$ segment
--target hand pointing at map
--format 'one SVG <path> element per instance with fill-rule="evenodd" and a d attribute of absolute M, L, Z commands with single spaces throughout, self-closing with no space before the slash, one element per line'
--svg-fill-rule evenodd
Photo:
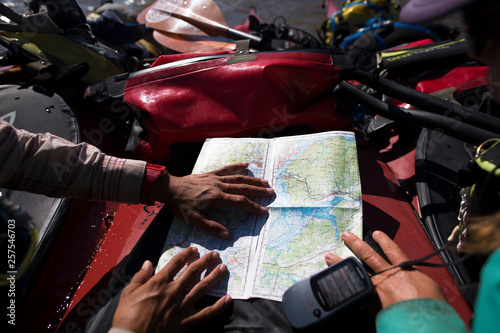
<path fill-rule="evenodd" d="M 227 272 L 227 268 L 224 264 L 220 264 L 200 282 L 196 282 L 200 279 L 201 272 L 218 263 L 219 257 L 218 252 L 211 252 L 190 264 L 186 270 L 176 279 L 173 278 L 188 262 L 192 261 L 199 255 L 196 248 L 188 248 L 174 257 L 164 269 L 152 276 L 153 266 L 151 262 L 146 261 L 139 272 L 135 274 L 130 283 L 122 292 L 119 303 L 113 318 L 114 332 L 125 332 L 117 329 L 124 329 L 128 332 L 140 333 L 144 332 L 184 332 L 201 322 L 219 314 L 230 305 L 232 300 L 230 296 L 224 296 L 211 306 L 201 309 L 195 308 L 194 304 L 213 287 L 216 283 L 222 279 Z M 194 283 L 194 287 L 188 291 L 185 290 Z"/>
<path fill-rule="evenodd" d="M 230 237 L 228 229 L 220 223 L 205 217 L 203 213 L 212 207 L 219 208 L 223 207 L 238 208 L 257 215 L 267 214 L 267 209 L 252 201 L 248 197 L 274 196 L 274 190 L 270 188 L 267 180 L 238 174 L 248 167 L 249 163 L 235 163 L 207 173 L 190 175 L 183 177 L 176 177 L 169 175 L 162 176 L 155 185 L 153 196 L 156 200 L 167 203 L 177 216 L 186 222 L 194 225 L 218 237 L 225 239 Z"/>

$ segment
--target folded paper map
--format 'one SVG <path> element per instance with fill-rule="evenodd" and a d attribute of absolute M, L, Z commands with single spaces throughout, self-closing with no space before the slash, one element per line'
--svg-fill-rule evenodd
<path fill-rule="evenodd" d="M 213 289 L 211 294 L 216 296 L 228 294 L 237 299 L 247 299 L 253 297 L 265 298 L 280 301 L 285 290 L 295 283 L 326 267 L 324 255 L 330 251 L 344 257 L 352 254 L 342 242 L 340 236 L 347 229 L 360 236 L 362 231 L 362 200 L 355 138 L 352 132 L 335 131 L 315 134 L 266 139 L 246 138 L 242 139 L 228 138 L 208 139 L 204 144 L 192 173 L 202 173 L 214 170 L 231 163 L 249 162 L 248 175 L 267 179 L 277 195 L 273 198 L 259 198 L 254 201 L 268 207 L 269 214 L 265 216 L 256 216 L 237 209 L 215 209 L 210 212 L 211 218 L 225 225 L 231 233 L 230 240 L 222 240 L 177 219 L 172 224 L 156 271 L 161 269 L 176 254 L 189 246 L 197 246 L 201 255 L 217 249 L 223 263 L 228 266 L 229 275 Z"/>

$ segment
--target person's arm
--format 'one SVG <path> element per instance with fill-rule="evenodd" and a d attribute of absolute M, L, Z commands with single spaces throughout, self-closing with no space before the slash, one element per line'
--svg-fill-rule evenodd
<path fill-rule="evenodd" d="M 105 154 L 95 147 L 85 143 L 75 144 L 50 134 L 35 134 L 16 129 L 0 119 L 0 158 L 4 163 L 0 170 L 0 187 L 37 193 L 55 197 L 68 197 L 92 200 L 103 200 L 134 204 L 141 203 L 151 203 L 155 201 L 166 203 L 178 217 L 221 238 L 229 238 L 229 230 L 221 224 L 204 217 L 204 212 L 212 207 L 229 207 L 238 208 L 256 214 L 266 214 L 267 209 L 251 201 L 247 197 L 272 196 L 274 192 L 266 180 L 237 174 L 248 167 L 248 163 L 236 163 L 208 173 L 178 177 L 168 174 L 165 167 L 151 164 L 141 161 L 114 157 Z"/>
<path fill-rule="evenodd" d="M 414 267 L 405 269 L 399 268 L 387 269 L 409 260 L 404 252 L 384 233 L 377 231 L 372 234 L 374 239 L 380 246 L 390 262 L 388 262 L 366 243 L 350 232 L 344 232 L 341 237 L 347 246 L 376 273 L 382 272 L 371 277 L 382 311 L 377 314 L 377 332 L 398 332 L 402 331 L 409 332 L 437 332 L 442 333 L 444 328 L 451 332 L 469 332 L 458 315 L 448 304 L 441 288 L 434 280 Z M 324 257 L 329 266 L 343 259 L 333 254 L 328 254 Z"/>
<path fill-rule="evenodd" d="M 197 301 L 214 287 L 224 276 L 227 272 L 227 268 L 224 264 L 220 264 L 211 271 L 203 280 L 199 281 L 202 272 L 208 268 L 213 267 L 220 259 L 217 252 L 211 252 L 191 263 L 181 275 L 174 280 L 177 273 L 188 263 L 198 256 L 197 248 L 187 248 L 177 255 L 159 272 L 152 276 L 153 268 L 151 262 L 146 261 L 139 272 L 134 275 L 130 284 L 125 287 L 121 295 L 117 309 L 113 317 L 113 327 L 129 330 L 135 333 L 152 332 L 183 332 L 188 330 L 203 321 L 222 313 L 233 302 L 229 295 L 224 296 L 211 306 L 200 309 L 195 309 L 194 305 Z"/>
<path fill-rule="evenodd" d="M 416 333 L 420 332 L 433 333 L 442 333 L 446 332 L 461 333 L 467 333 L 469 332 L 462 320 L 453 308 L 447 302 L 433 298 L 416 298 L 397 302 L 383 309 L 377 314 L 376 321 L 376 331 L 379 333 L 399 332 Z"/>
<path fill-rule="evenodd" d="M 500 324 L 500 318 L 498 315 L 500 311 L 500 248 L 490 255 L 482 269 L 480 275 L 480 283 L 475 305 L 475 315 L 472 326 L 474 332 L 497 332 Z"/>
<path fill-rule="evenodd" d="M 167 174 L 159 178 L 154 187 L 152 196 L 156 200 L 166 203 L 178 217 L 182 218 L 186 223 L 190 223 L 218 237 L 226 239 L 230 237 L 228 229 L 220 223 L 206 218 L 203 213 L 211 207 L 229 207 L 241 209 L 254 214 L 262 215 L 267 213 L 267 209 L 252 201 L 247 197 L 268 197 L 274 195 L 274 190 L 270 188 L 267 180 L 238 174 L 248 167 L 248 163 L 235 163 L 214 171 L 202 174 L 195 174 L 183 177 L 177 177 Z"/>
<path fill-rule="evenodd" d="M 105 200 L 126 203 L 139 203 L 141 187 L 146 162 L 118 158 L 104 154 L 94 146 L 85 143 L 75 144 L 48 133 L 42 134 L 36 134 L 14 128 L 4 121 L 0 121 L 0 158 L 3 162 L 0 172 L 0 186 L 7 188 L 41 194 L 54 197 L 64 197 L 81 198 L 89 200 Z"/>

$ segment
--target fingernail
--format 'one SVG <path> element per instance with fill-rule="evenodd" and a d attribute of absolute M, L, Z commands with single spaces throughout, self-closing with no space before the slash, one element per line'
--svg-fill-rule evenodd
<path fill-rule="evenodd" d="M 230 303 L 232 301 L 232 297 L 230 295 L 226 295 L 224 302 L 226 303 Z"/>
<path fill-rule="evenodd" d="M 198 252 L 198 248 L 196 247 L 191 247 L 191 251 L 195 254 L 199 253 Z"/>
<path fill-rule="evenodd" d="M 228 231 L 221 231 L 219 234 L 220 237 L 224 239 L 229 239 L 230 234 L 229 233 Z"/>
<path fill-rule="evenodd" d="M 144 262 L 141 268 L 142 269 L 146 269 L 149 264 L 149 261 L 147 260 L 145 261 Z"/>
<path fill-rule="evenodd" d="M 219 259 L 220 257 L 219 253 L 217 252 L 213 252 L 212 257 L 213 255 L 213 259 Z"/>
<path fill-rule="evenodd" d="M 219 267 L 220 271 L 224 273 L 227 272 L 227 266 L 225 264 L 221 264 Z"/>
<path fill-rule="evenodd" d="M 265 179 L 261 179 L 262 184 L 267 185 L 270 183 Z"/>
<path fill-rule="evenodd" d="M 346 231 L 342 233 L 342 239 L 346 239 L 349 238 L 352 234 L 350 231 Z"/>
<path fill-rule="evenodd" d="M 275 192 L 274 193 L 274 189 L 270 188 L 267 188 L 267 192 L 270 194 L 274 194 Z"/>
<path fill-rule="evenodd" d="M 372 234 L 372 236 L 377 236 L 381 234 L 381 232 L 377 230 L 378 231 L 374 231 Z"/>
<path fill-rule="evenodd" d="M 325 259 L 330 261 L 334 259 L 334 256 L 330 253 L 329 253 L 325 255 Z"/>

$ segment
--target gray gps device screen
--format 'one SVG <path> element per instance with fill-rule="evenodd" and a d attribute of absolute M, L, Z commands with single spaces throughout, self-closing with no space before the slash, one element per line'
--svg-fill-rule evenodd
<path fill-rule="evenodd" d="M 298 282 L 288 289 L 283 296 L 282 302 L 285 314 L 293 327 L 300 329 L 317 324 L 350 307 L 355 305 L 367 296 L 372 294 L 373 288 L 369 275 L 359 262 L 351 256 L 323 270 L 309 278 Z"/>
<path fill-rule="evenodd" d="M 314 295 L 319 303 L 325 311 L 330 311 L 347 300 L 351 299 L 361 293 L 365 292 L 368 287 L 369 279 L 364 278 L 364 275 L 361 267 L 349 260 L 347 261 L 340 262 L 337 268 L 333 270 L 326 269 L 317 275 L 311 277 L 311 285 Z"/>

